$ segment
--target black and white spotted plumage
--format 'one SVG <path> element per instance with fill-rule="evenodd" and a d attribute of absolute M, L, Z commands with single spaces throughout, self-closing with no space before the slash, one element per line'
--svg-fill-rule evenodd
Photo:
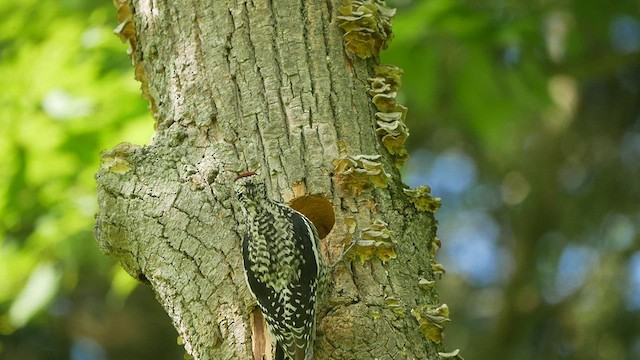
<path fill-rule="evenodd" d="M 249 287 L 265 318 L 272 337 L 275 338 L 276 360 L 311 360 L 313 356 L 313 343 L 315 338 L 316 318 L 319 300 L 326 284 L 327 270 L 319 248 L 319 238 L 313 224 L 302 214 L 281 203 L 271 200 L 268 196 L 265 184 L 253 172 L 239 175 L 234 187 L 244 215 L 247 232 L 242 244 L 245 273 Z"/>

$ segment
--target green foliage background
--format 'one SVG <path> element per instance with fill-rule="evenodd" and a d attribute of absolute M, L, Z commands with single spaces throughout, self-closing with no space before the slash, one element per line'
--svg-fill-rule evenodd
<path fill-rule="evenodd" d="M 134 81 L 130 61 L 126 55 L 126 47 L 111 33 L 115 25 L 115 9 L 109 1 L 2 1 L 0 5 L 0 84 L 0 170 L 0 359 L 109 359 L 182 358 L 181 351 L 176 345 L 175 332 L 149 289 L 140 287 L 98 250 L 92 234 L 94 215 L 97 209 L 94 175 L 98 168 L 98 153 L 123 141 L 141 144 L 148 143 L 153 129 L 153 121 L 140 97 L 139 84 Z"/>
<path fill-rule="evenodd" d="M 440 213 L 441 259 L 450 272 L 440 281 L 441 301 L 450 306 L 453 315 L 444 342 L 447 350 L 461 349 L 465 359 L 640 359 L 640 255 L 638 243 L 640 222 L 640 21 L 638 1 L 605 2 L 592 0 L 513 2 L 507 1 L 395 0 L 394 39 L 381 60 L 401 67 L 406 71 L 398 101 L 408 107 L 409 147 L 412 157 L 404 170 L 405 181 L 412 185 L 430 184 L 445 203 Z M 182 359 L 174 330 L 149 289 L 137 284 L 99 252 L 91 234 L 96 206 L 94 175 L 98 168 L 98 153 L 123 141 L 147 144 L 154 127 L 123 45 L 111 32 L 116 25 L 115 9 L 109 1 L 51 0 L 0 1 L 0 177 L 0 359 Z M 459 189 L 445 185 L 462 181 Z M 469 255 L 468 248 L 485 250 Z"/>

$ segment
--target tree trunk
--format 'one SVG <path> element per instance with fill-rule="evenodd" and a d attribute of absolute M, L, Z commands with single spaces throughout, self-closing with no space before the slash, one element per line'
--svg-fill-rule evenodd
<path fill-rule="evenodd" d="M 95 233 L 102 250 L 120 263 L 131 275 L 151 285 L 185 343 L 186 350 L 196 359 L 264 359 L 271 359 L 268 337 L 245 285 L 240 251 L 241 215 L 230 187 L 237 173 L 257 170 L 266 181 L 273 198 L 287 202 L 310 217 L 320 230 L 329 264 L 338 257 L 343 244 L 359 240 L 350 261 L 335 268 L 331 287 L 320 312 L 315 359 L 437 359 L 442 322 L 447 321 L 446 307 L 438 307 L 433 280 L 440 267 L 432 262 L 437 245 L 433 212 L 437 202 L 424 192 L 404 191 L 396 166 L 404 156 L 379 139 L 381 104 L 371 104 L 377 86 L 368 79 L 375 77 L 379 39 L 374 39 L 370 54 L 357 54 L 364 60 L 344 51 L 358 52 L 358 38 L 350 42 L 339 25 L 353 20 L 335 0 L 137 1 L 117 0 L 120 38 L 130 43 L 135 73 L 156 120 L 156 131 L 149 146 L 120 145 L 102 154 L 102 166 L 97 176 L 99 204 Z"/>

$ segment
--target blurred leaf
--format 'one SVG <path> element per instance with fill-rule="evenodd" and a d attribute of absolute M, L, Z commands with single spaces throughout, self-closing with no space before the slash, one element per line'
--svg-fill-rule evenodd
<path fill-rule="evenodd" d="M 52 263 L 41 263 L 30 275 L 24 287 L 12 303 L 8 314 L 12 325 L 17 328 L 24 326 L 34 315 L 40 311 L 52 300 L 56 293 L 62 275 L 59 267 Z"/>
<path fill-rule="evenodd" d="M 119 265 L 113 267 L 113 275 L 111 283 L 111 287 L 106 299 L 109 306 L 113 308 L 120 308 L 123 306 L 126 299 L 136 287 L 140 283 L 132 277 L 123 269 Z"/>

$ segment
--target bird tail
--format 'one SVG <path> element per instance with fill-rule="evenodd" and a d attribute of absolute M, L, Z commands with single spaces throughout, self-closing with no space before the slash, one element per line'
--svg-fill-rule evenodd
<path fill-rule="evenodd" d="M 281 343 L 277 341 L 276 345 L 276 349 L 275 356 L 274 360 L 285 360 L 284 350 Z"/>
<path fill-rule="evenodd" d="M 276 344 L 275 360 L 313 360 L 313 349 L 309 346 L 296 346 L 295 343 L 288 346 L 279 341 Z"/>

